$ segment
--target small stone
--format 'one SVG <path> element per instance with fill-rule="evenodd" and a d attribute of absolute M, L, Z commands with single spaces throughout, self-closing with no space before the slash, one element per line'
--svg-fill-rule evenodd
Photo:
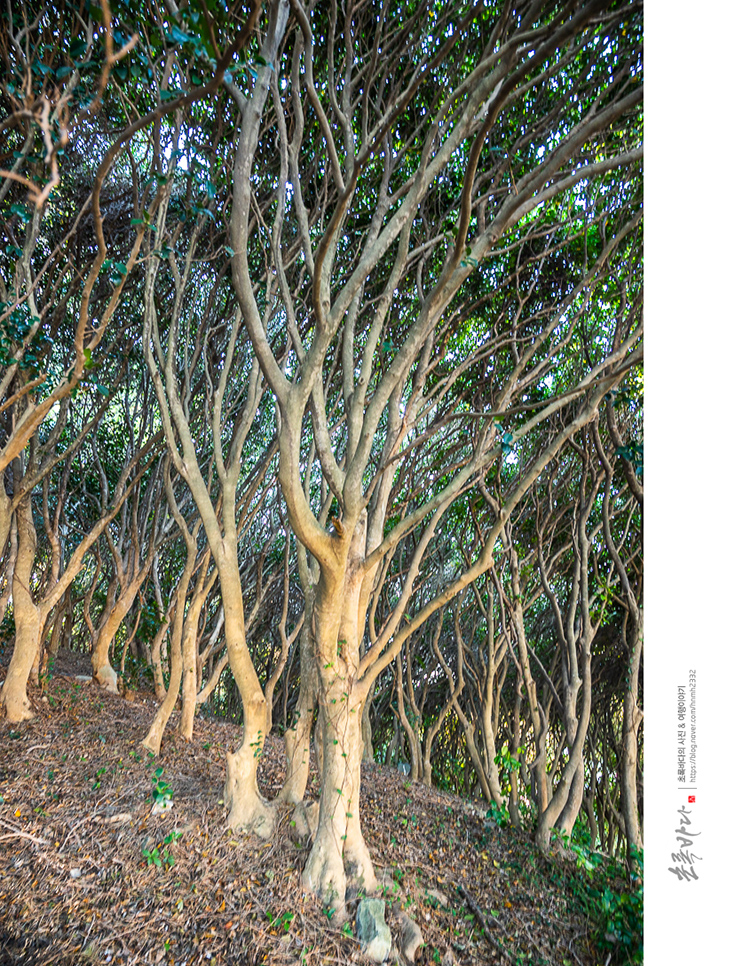
<path fill-rule="evenodd" d="M 422 932 L 419 927 L 402 909 L 396 913 L 400 931 L 398 945 L 401 953 L 407 963 L 414 963 L 416 952 L 420 946 L 424 944 L 424 940 Z"/>
<path fill-rule="evenodd" d="M 363 953 L 371 962 L 381 963 L 386 960 L 390 952 L 392 944 L 391 932 L 384 919 L 385 905 L 383 899 L 365 898 L 359 902 L 356 917 L 357 935 L 362 947 Z"/>

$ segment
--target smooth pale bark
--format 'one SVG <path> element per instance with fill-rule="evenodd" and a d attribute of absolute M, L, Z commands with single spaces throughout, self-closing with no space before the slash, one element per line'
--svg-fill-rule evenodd
<path fill-rule="evenodd" d="M 582 687 L 582 703 L 580 719 L 576 719 L 575 729 L 570 746 L 569 759 L 564 769 L 559 783 L 546 809 L 539 815 L 536 836 L 536 842 L 541 851 L 548 851 L 550 844 L 550 836 L 553 826 L 570 835 L 582 801 L 583 751 L 589 722 L 591 703 L 591 665 L 590 644 L 584 642 L 584 651 L 582 663 L 582 681 L 578 683 L 578 687 Z M 574 789 L 574 785 L 580 773 L 580 796 Z M 566 727 L 569 732 L 574 729 L 566 721 Z M 572 721 L 569 714 L 567 721 Z"/>
<path fill-rule="evenodd" d="M 9 528 L 9 533 L 8 542 L 5 547 L 6 553 L 3 560 L 4 570 L 2 576 L 5 582 L 0 595 L 0 624 L 4 618 L 12 592 L 12 582 L 18 546 L 17 531 L 17 525 L 13 524 Z M 0 501 L 0 515 L 2 512 L 1 499 Z"/>
<path fill-rule="evenodd" d="M 0 709 L 4 709 L 8 721 L 15 723 L 31 719 L 33 713 L 27 694 L 27 685 L 30 673 L 38 654 L 41 619 L 40 609 L 35 604 L 30 586 L 31 575 L 35 558 L 37 537 L 33 520 L 31 501 L 29 497 L 21 502 L 16 511 L 18 535 L 18 547 L 13 576 L 13 610 L 16 632 L 14 649 L 0 696 Z"/>
<path fill-rule="evenodd" d="M 404 686 L 401 653 L 396 660 L 396 668 L 397 680 L 396 691 L 398 715 L 409 746 L 411 768 L 410 779 L 417 781 L 421 781 L 423 777 L 423 763 L 420 736 L 422 725 L 421 717 L 415 704 L 415 699 L 409 701 L 410 710 L 415 720 L 415 726 L 411 724 L 405 706 Z"/>
<path fill-rule="evenodd" d="M 253 832 L 263 838 L 270 837 L 275 827 L 277 813 L 275 807 L 266 802 L 259 792 L 257 781 L 257 770 L 267 733 L 267 710 L 266 701 L 246 643 L 243 603 L 236 550 L 236 532 L 234 528 L 233 536 L 216 556 L 219 574 L 221 594 L 225 615 L 225 630 L 230 666 L 240 693 L 244 718 L 242 742 L 236 752 L 227 754 L 227 773 L 223 799 L 228 809 L 227 827 Z"/>
<path fill-rule="evenodd" d="M 185 612 L 185 601 L 195 564 L 195 544 L 191 537 L 187 546 L 186 563 L 176 591 L 175 618 L 173 623 L 170 644 L 170 674 L 167 692 L 142 743 L 145 748 L 155 755 L 159 754 L 163 734 L 178 697 L 183 671 L 183 651 L 182 642 Z"/>
<path fill-rule="evenodd" d="M 518 657 L 522 680 L 527 698 L 530 720 L 533 732 L 535 749 L 533 761 L 529 765 L 531 777 L 531 792 L 537 808 L 538 815 L 546 810 L 551 794 L 547 777 L 547 757 L 546 744 L 548 728 L 547 718 L 539 702 L 536 683 L 532 674 L 524 622 L 524 614 L 522 602 L 522 590 L 519 577 L 519 562 L 516 552 L 512 550 L 510 560 L 514 605 L 511 615 L 517 641 Z"/>
<path fill-rule="evenodd" d="M 640 667 L 643 642 L 642 628 L 638 621 L 631 621 L 627 642 L 630 650 L 629 669 L 623 705 L 622 748 L 622 756 L 620 777 L 621 789 L 621 803 L 628 849 L 642 850 L 643 846 L 638 800 L 637 780 L 638 758 L 638 735 L 643 714 L 638 705 Z"/>
<path fill-rule="evenodd" d="M 216 570 L 212 575 L 207 574 L 210 553 L 206 552 L 194 590 L 185 615 L 182 638 L 182 700 L 181 715 L 178 730 L 179 734 L 188 741 L 192 741 L 195 714 L 198 706 L 198 629 L 200 616 L 206 600 L 216 578 Z"/>
<path fill-rule="evenodd" d="M 287 763 L 285 780 L 278 797 L 280 801 L 296 804 L 303 800 L 309 776 L 311 748 L 312 723 L 316 699 L 316 687 L 317 677 L 314 663 L 311 632 L 311 614 L 307 615 L 305 610 L 305 620 L 300 637 L 300 690 L 291 726 L 285 731 L 284 738 Z"/>
<path fill-rule="evenodd" d="M 360 565 L 364 555 L 368 516 L 362 513 L 351 534 L 345 566 L 337 572 L 334 568 L 320 574 L 314 606 L 315 641 L 314 646 L 318 672 L 318 725 L 321 729 L 322 770 L 318 827 L 302 877 L 303 885 L 318 896 L 339 916 L 344 914 L 348 883 L 356 892 L 374 890 L 377 883 L 373 866 L 360 826 L 360 781 L 363 745 L 362 736 L 362 713 L 368 690 L 357 681 L 365 613 L 361 602 L 368 597 L 371 585 L 365 578 Z"/>
<path fill-rule="evenodd" d="M 152 558 L 144 564 L 140 571 L 131 579 L 114 605 L 107 619 L 100 628 L 92 650 L 91 659 L 93 677 L 97 684 L 104 689 L 114 693 L 118 693 L 117 680 L 117 675 L 110 662 L 109 651 L 119 628 L 129 612 L 140 588 L 147 576 L 152 565 Z"/>
<path fill-rule="evenodd" d="M 0 557 L 4 557 L 11 530 L 13 515 L 11 507 L 12 502 L 3 485 L 0 489 Z"/>
<path fill-rule="evenodd" d="M 182 642 L 182 701 L 180 722 L 178 730 L 180 735 L 188 741 L 192 741 L 195 715 L 197 708 L 198 678 L 197 673 L 197 641 L 198 621 L 204 601 L 202 597 L 193 599 L 189 607 L 184 626 Z"/>
<path fill-rule="evenodd" d="M 146 736 L 141 743 L 148 751 L 155 755 L 159 754 L 163 735 L 170 716 L 176 704 L 182 678 L 182 659 L 181 634 L 177 628 L 173 628 L 172 638 L 170 648 L 170 677 L 166 695 L 155 716 Z"/>
<path fill-rule="evenodd" d="M 237 751 L 226 755 L 226 780 L 224 790 L 224 801 L 228 811 L 227 826 L 232 829 L 252 832 L 262 838 L 269 838 L 273 833 L 276 823 L 277 812 L 275 807 L 267 802 L 260 794 L 257 782 L 257 770 L 265 739 L 266 716 L 266 704 L 262 694 L 245 697 L 243 739 Z"/>
<path fill-rule="evenodd" d="M 362 705 L 352 703 L 348 691 L 347 679 L 334 678 L 328 690 L 328 703 L 319 706 L 323 724 L 323 767 L 318 827 L 302 877 L 303 885 L 322 898 L 326 905 L 342 915 L 348 884 L 355 893 L 373 891 L 377 884 L 374 868 L 362 834 L 360 822 L 360 781 L 363 743 L 361 733 Z"/>

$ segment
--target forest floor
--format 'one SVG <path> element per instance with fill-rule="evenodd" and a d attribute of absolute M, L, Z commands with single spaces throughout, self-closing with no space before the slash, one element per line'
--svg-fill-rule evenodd
<path fill-rule="evenodd" d="M 299 882 L 307 853 L 290 838 L 292 807 L 282 807 L 276 835 L 268 842 L 227 832 L 222 797 L 226 751 L 236 748 L 241 730 L 234 725 L 200 717 L 191 745 L 176 735 L 173 715 L 158 760 L 140 746 L 156 708 L 153 695 L 135 693 L 129 701 L 74 678 L 89 669 L 68 661 L 53 676 L 45 697 L 30 689 L 38 715 L 20 726 L 0 721 L 0 964 L 67 966 L 82 964 L 229 964 L 279 966 L 365 963 L 353 930 L 356 901 L 348 906 L 349 920 L 337 926 Z M 413 782 L 393 768 L 364 764 L 361 810 L 364 834 L 383 887 L 387 917 L 397 943 L 401 909 L 420 927 L 424 941 L 414 960 L 419 964 L 543 964 L 547 966 L 603 966 L 607 957 L 594 946 L 597 924 L 588 919 L 576 897 L 578 869 L 564 858 L 543 858 L 525 833 L 490 822 L 479 808 L 455 796 Z M 268 738 L 259 771 L 262 792 L 272 799 L 281 786 L 286 766 L 282 741 Z M 174 806 L 160 814 L 152 814 L 154 785 L 166 781 Z M 316 765 L 308 794 L 317 794 Z"/>

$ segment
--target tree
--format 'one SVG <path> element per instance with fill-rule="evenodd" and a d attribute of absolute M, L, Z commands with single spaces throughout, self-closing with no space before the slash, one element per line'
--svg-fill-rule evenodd
<path fill-rule="evenodd" d="M 509 4 L 494 12 L 484 5 L 303 5 L 296 0 L 270 4 L 261 35 L 255 75 L 227 87 L 241 111 L 231 218 L 234 282 L 249 338 L 278 405 L 279 477 L 292 528 L 317 565 L 313 626 L 324 756 L 319 825 L 304 873 L 304 882 L 333 906 L 342 909 L 347 878 L 369 890 L 376 880 L 359 825 L 360 716 L 376 675 L 394 658 L 411 630 L 403 625 L 414 581 L 432 536 L 462 492 L 478 483 L 504 450 L 540 428 L 551 413 L 578 399 L 560 432 L 546 440 L 500 510 L 506 518 L 548 461 L 592 417 L 600 401 L 637 355 L 640 326 L 633 316 L 599 339 L 589 364 L 576 355 L 581 319 L 601 271 L 641 220 L 635 173 L 640 157 L 639 9 L 632 4 Z M 408 563 L 400 599 L 365 638 L 369 609 L 397 546 L 421 525 L 421 537 Z M 524 247 L 561 248 L 560 233 L 585 238 L 583 264 L 573 279 L 556 274 L 546 289 L 539 262 L 520 263 Z M 427 484 L 393 524 L 391 496 L 401 466 L 416 446 L 431 474 Z M 560 364 L 562 396 L 531 405 L 531 418 L 507 433 L 497 422 L 555 369 L 568 351 L 572 362 Z M 412 622 L 411 629 L 490 566 L 500 521 L 488 533 L 479 556 Z M 486 381 L 481 412 L 464 406 L 464 380 Z M 303 473 L 307 439 L 314 439 L 317 473 Z M 448 426 L 460 428 L 459 443 L 440 459 Z M 500 313 L 500 301 L 513 292 L 518 310 Z"/>

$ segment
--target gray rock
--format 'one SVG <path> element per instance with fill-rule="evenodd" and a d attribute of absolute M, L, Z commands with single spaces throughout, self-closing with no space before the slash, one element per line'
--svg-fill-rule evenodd
<path fill-rule="evenodd" d="M 385 904 L 383 899 L 365 898 L 360 901 L 357 909 L 356 920 L 357 936 L 361 944 L 364 955 L 372 962 L 381 963 L 386 960 L 390 952 L 392 944 L 391 932 L 384 918 Z"/>

